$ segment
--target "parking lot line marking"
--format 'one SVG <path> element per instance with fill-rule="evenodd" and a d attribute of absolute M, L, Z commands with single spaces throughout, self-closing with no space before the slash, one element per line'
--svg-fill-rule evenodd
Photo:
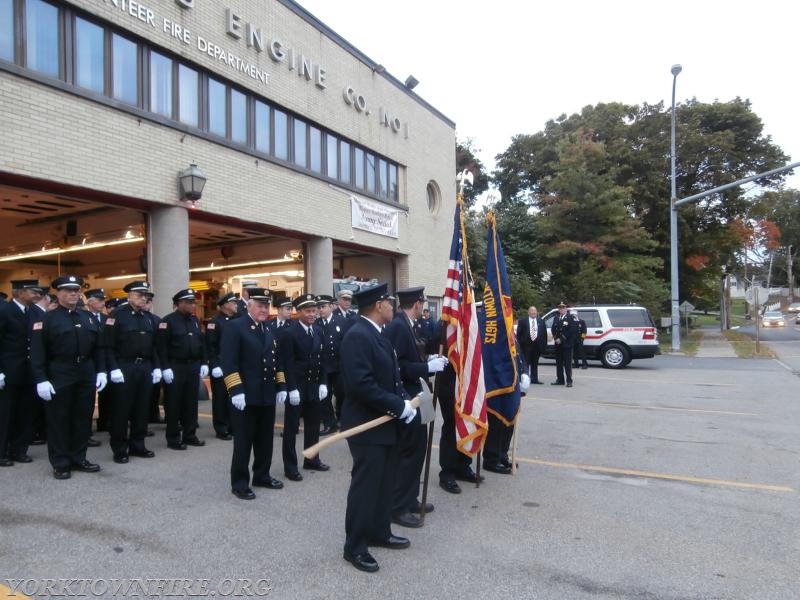
<path fill-rule="evenodd" d="M 750 483 L 736 481 L 715 479 L 652 472 L 618 468 L 557 462 L 530 458 L 518 457 L 517 460 L 524 463 L 541 465 L 557 468 L 579 470 L 656 479 L 676 481 L 706 485 L 712 485 L 738 488 L 791 493 L 797 492 L 793 487 L 766 484 Z"/>
<path fill-rule="evenodd" d="M 638 379 L 618 377 L 608 376 L 610 377 L 604 377 L 580 374 L 580 379 L 593 379 L 605 381 L 615 381 L 639 383 L 645 383 L 659 385 L 691 385 L 709 387 L 737 387 L 739 384 L 731 383 L 709 382 L 698 381 L 662 380 Z"/>
<path fill-rule="evenodd" d="M 606 406 L 617 408 L 633 409 L 661 411 L 683 412 L 735 416 L 761 416 L 757 413 L 728 411 L 705 409 L 699 409 L 680 407 L 670 407 L 650 406 L 634 405 L 622 403 L 608 402 L 585 401 L 557 398 L 542 398 L 540 397 L 533 400 L 560 401 L 566 403 Z"/>

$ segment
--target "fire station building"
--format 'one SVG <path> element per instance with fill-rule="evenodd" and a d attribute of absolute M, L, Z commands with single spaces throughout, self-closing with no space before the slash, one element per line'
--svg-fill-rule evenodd
<path fill-rule="evenodd" d="M 155 313 L 167 314 L 174 292 L 190 285 L 204 292 L 199 311 L 212 311 L 216 295 L 240 289 L 243 281 L 254 281 L 278 294 L 331 293 L 336 279 L 387 280 L 392 288 L 425 284 L 435 314 L 444 287 L 455 197 L 455 124 L 414 92 L 415 78 L 398 79 L 291 0 L 0 0 L 0 290 L 9 291 L 9 280 L 37 278 L 46 284 L 62 273 L 83 275 L 89 286 L 117 290 L 132 279 L 147 278 L 156 291 Z"/>

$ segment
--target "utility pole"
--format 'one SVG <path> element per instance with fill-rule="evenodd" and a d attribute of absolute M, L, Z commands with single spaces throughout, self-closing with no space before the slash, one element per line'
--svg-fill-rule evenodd
<path fill-rule="evenodd" d="M 794 294 L 795 287 L 793 269 L 792 270 L 793 264 L 792 245 L 789 245 L 787 251 L 787 268 L 789 288 L 789 292 L 790 304 L 795 301 L 795 292 Z"/>

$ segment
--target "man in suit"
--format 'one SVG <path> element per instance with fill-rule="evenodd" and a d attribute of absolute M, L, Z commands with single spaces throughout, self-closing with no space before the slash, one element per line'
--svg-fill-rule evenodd
<path fill-rule="evenodd" d="M 236 295 L 231 292 L 220 297 L 217 302 L 219 312 L 206 323 L 205 342 L 211 377 L 212 403 L 212 422 L 217 438 L 224 440 L 231 440 L 230 409 L 230 400 L 223 379 L 224 374 L 221 365 L 221 346 L 222 332 L 226 324 L 240 316 L 237 309 L 238 304 Z"/>
<path fill-rule="evenodd" d="M 579 335 L 580 325 L 576 316 L 569 314 L 565 302 L 558 304 L 559 314 L 554 320 L 552 327 L 552 333 L 555 345 L 556 361 L 556 371 L 557 379 L 551 385 L 565 385 L 572 388 L 572 365 L 574 344 Z"/>
<path fill-rule="evenodd" d="M 200 447 L 205 445 L 205 441 L 198 438 L 196 434 L 198 423 L 198 399 L 201 380 L 208 375 L 208 361 L 202 332 L 199 321 L 194 313 L 196 305 L 195 291 L 191 288 L 179 290 L 172 298 L 176 310 L 164 317 L 159 324 L 157 340 L 161 362 L 165 396 L 166 437 L 168 448 L 175 450 L 186 450 L 188 446 Z"/>
<path fill-rule="evenodd" d="M 516 337 L 522 350 L 524 359 L 530 368 L 530 378 L 532 384 L 540 384 L 544 383 L 538 378 L 538 364 L 541 354 L 546 350 L 547 344 L 547 331 L 543 320 L 538 316 L 538 312 L 536 306 L 530 306 L 528 310 L 528 317 L 519 319 L 516 333 Z"/>
<path fill-rule="evenodd" d="M 280 297 L 275 300 L 274 305 L 277 311 L 276 317 L 268 321 L 267 325 L 273 333 L 273 335 L 277 335 L 278 331 L 282 328 L 291 324 L 292 320 L 292 311 L 293 307 L 292 300 L 287 297 Z"/>
<path fill-rule="evenodd" d="M 12 288 L 12 300 L 0 308 L 0 466 L 13 466 L 14 462 L 26 463 L 33 462 L 27 452 L 32 440 L 35 403 L 42 401 L 36 396 L 30 365 L 29 348 L 32 325 L 42 320 L 44 313 L 33 305 L 41 297 L 37 280 L 16 280 L 11 282 Z"/>
<path fill-rule="evenodd" d="M 404 389 L 409 397 L 417 396 L 422 390 L 419 378 L 427 379 L 429 375 L 443 371 L 448 361 L 443 357 L 438 356 L 427 358 L 425 352 L 426 341 L 418 337 L 416 324 L 422 312 L 425 299 L 423 287 L 415 287 L 397 291 L 399 309 L 392 320 L 386 327 L 384 334 L 392 343 L 396 354 Z M 399 450 L 399 464 L 395 486 L 392 511 L 392 522 L 405 527 L 417 528 L 423 525 L 422 519 L 413 514 L 421 512 L 418 495 L 422 470 L 424 465 L 427 445 L 427 426 L 418 418 L 409 427 L 403 428 L 398 444 Z M 425 513 L 433 512 L 433 504 L 425 507 Z"/>
<path fill-rule="evenodd" d="M 322 329 L 314 326 L 317 314 L 316 296 L 312 294 L 304 294 L 294 300 L 293 304 L 299 318 L 278 330 L 278 343 L 281 348 L 282 364 L 288 392 L 288 402 L 285 407 L 282 449 L 285 476 L 290 480 L 300 482 L 303 478 L 298 469 L 298 461 L 296 449 L 296 440 L 301 416 L 304 424 L 303 449 L 314 445 L 319 441 L 320 421 L 320 399 L 326 397 L 328 393 L 327 381 L 322 369 L 322 359 L 323 341 Z M 313 459 L 303 459 L 303 470 L 328 471 L 329 467 L 318 456 Z"/>
<path fill-rule="evenodd" d="M 48 439 L 48 454 L 55 478 L 61 480 L 70 478 L 71 471 L 96 472 L 100 470 L 99 465 L 89 462 L 86 455 L 91 428 L 91 417 L 94 407 L 95 390 L 103 390 L 107 383 L 104 354 L 99 343 L 100 323 L 85 311 L 76 309 L 83 280 L 79 276 L 63 275 L 52 282 L 57 291 L 58 307 L 47 313 L 42 321 L 33 324 L 31 338 L 31 367 L 38 395 L 46 404 Z"/>
<path fill-rule="evenodd" d="M 105 291 L 101 288 L 87 290 L 84 295 L 86 299 L 84 310 L 90 315 L 91 319 L 97 323 L 101 332 L 106 318 L 105 298 Z M 108 431 L 110 424 L 110 398 L 108 388 L 104 386 L 103 390 L 98 390 L 97 399 L 98 412 L 97 423 L 97 431 Z M 90 436 L 88 443 L 88 447 L 97 447 L 101 445 L 100 441 L 95 439 Z"/>
<path fill-rule="evenodd" d="M 373 573 L 379 569 L 378 563 L 369 552 L 369 545 L 400 549 L 410 547 L 409 539 L 394 536 L 391 530 L 391 511 L 397 459 L 397 443 L 402 420 L 407 424 L 413 423 L 417 411 L 411 404 L 403 387 L 396 357 L 390 341 L 382 335 L 382 327 L 391 321 L 393 314 L 392 298 L 385 283 L 360 291 L 356 296 L 360 314 L 343 338 L 341 349 L 341 376 L 344 382 L 345 398 L 342 413 L 342 425 L 344 429 L 355 427 L 383 415 L 388 415 L 395 418 L 379 426 L 347 439 L 353 461 L 345 521 L 346 535 L 343 558 L 359 570 Z"/>
<path fill-rule="evenodd" d="M 269 315 L 269 292 L 262 288 L 254 288 L 249 291 L 246 314 L 227 323 L 222 332 L 220 359 L 224 380 L 232 405 L 230 418 L 234 436 L 231 466 L 231 490 L 236 497 L 243 500 L 251 500 L 256 497 L 250 486 L 250 472 L 249 468 L 251 452 L 253 456 L 252 475 L 252 486 L 273 489 L 282 489 L 284 483 L 270 476 L 273 448 L 273 439 L 276 404 L 283 404 L 287 397 L 284 374 L 280 369 L 280 349 L 273 334 L 265 325 Z"/>
<path fill-rule="evenodd" d="M 321 424 L 320 435 L 326 435 L 338 431 L 338 421 L 340 417 L 343 391 L 339 375 L 340 347 L 344 332 L 344 318 L 339 315 L 333 313 L 333 298 L 328 295 L 321 295 L 316 298 L 318 315 L 315 325 L 321 329 L 323 338 L 322 366 L 327 383 L 328 393 L 326 397 L 321 400 Z M 333 404 L 334 395 L 336 399 L 336 408 Z"/>

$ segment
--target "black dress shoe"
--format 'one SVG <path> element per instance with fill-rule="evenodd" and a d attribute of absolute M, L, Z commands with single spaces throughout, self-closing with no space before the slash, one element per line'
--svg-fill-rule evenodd
<path fill-rule="evenodd" d="M 53 474 L 54 478 L 60 480 L 71 479 L 71 472 L 68 470 L 54 469 Z"/>
<path fill-rule="evenodd" d="M 406 538 L 392 535 L 388 538 L 383 540 L 371 540 L 367 542 L 371 546 L 393 549 L 404 549 L 410 547 L 410 540 Z"/>
<path fill-rule="evenodd" d="M 391 521 L 396 524 L 404 527 L 411 528 L 419 528 L 423 526 L 423 521 L 419 517 L 415 515 L 410 512 L 406 512 L 399 515 L 392 516 Z"/>
<path fill-rule="evenodd" d="M 352 555 L 346 552 L 343 553 L 343 558 L 350 563 L 356 568 L 362 571 L 369 572 L 375 572 L 379 570 L 379 566 L 376 560 L 367 552 L 356 555 Z"/>
<path fill-rule="evenodd" d="M 102 445 L 102 442 L 91 437 L 90 437 L 87 442 L 87 446 L 90 447 L 98 447 Z"/>
<path fill-rule="evenodd" d="M 565 385 L 563 381 L 553 381 L 555 382 L 551 382 L 551 385 Z"/>
<path fill-rule="evenodd" d="M 144 449 L 142 450 L 131 450 L 129 453 L 130 456 L 134 456 L 144 458 L 151 458 L 155 456 L 155 454 L 152 450 Z"/>
<path fill-rule="evenodd" d="M 570 382 L 566 384 L 566 387 L 569 388 L 573 387 L 573 383 L 571 382 Z"/>
<path fill-rule="evenodd" d="M 30 445 L 35 445 L 33 446 L 39 445 L 43 445 L 47 443 L 46 439 L 42 438 L 34 438 L 30 443 Z"/>
<path fill-rule="evenodd" d="M 181 442 L 172 442 L 167 444 L 168 448 L 174 450 L 185 450 L 187 449 L 187 445 L 185 443 Z"/>
<path fill-rule="evenodd" d="M 14 465 L 14 461 L 12 459 L 8 458 L 0 458 L 0 467 L 9 467 Z"/>
<path fill-rule="evenodd" d="M 233 436 L 229 433 L 217 433 L 216 436 L 217 439 L 228 441 L 233 439 Z"/>
<path fill-rule="evenodd" d="M 100 471 L 101 469 L 100 465 L 92 463 L 87 460 L 83 460 L 82 462 L 73 464 L 72 469 L 78 471 L 90 473 L 94 473 Z"/>
<path fill-rule="evenodd" d="M 583 369 L 587 369 L 589 368 L 588 365 L 584 365 L 580 368 Z"/>
<path fill-rule="evenodd" d="M 303 470 L 327 471 L 331 468 L 330 467 L 318 460 L 316 461 L 304 461 L 303 466 Z"/>
<path fill-rule="evenodd" d="M 426 502 L 425 509 L 426 514 L 434 512 L 434 504 Z M 412 511 L 414 513 L 422 513 L 422 507 L 420 502 L 416 502 L 416 503 Z"/>
<path fill-rule="evenodd" d="M 205 446 L 205 441 L 195 437 L 193 438 L 184 439 L 184 440 L 185 445 L 189 445 L 191 446 L 200 447 Z"/>
<path fill-rule="evenodd" d="M 280 489 L 284 487 L 283 483 L 279 480 L 271 477 L 267 480 L 262 481 L 258 480 L 254 480 L 252 484 L 255 487 L 262 487 L 275 490 Z"/>
<path fill-rule="evenodd" d="M 145 437 L 152 437 L 155 435 L 154 432 L 148 429 L 146 432 Z"/>
<path fill-rule="evenodd" d="M 543 385 L 544 383 L 544 382 L 537 380 L 536 381 L 532 381 L 533 384 Z"/>
<path fill-rule="evenodd" d="M 292 481 L 298 482 L 303 480 L 303 476 L 298 472 L 290 472 L 292 473 L 286 472 L 288 473 L 285 473 L 286 478 Z"/>
<path fill-rule="evenodd" d="M 114 462 L 120 464 L 125 464 L 129 462 L 129 458 L 127 454 L 114 454 L 113 459 Z"/>
<path fill-rule="evenodd" d="M 320 428 L 319 436 L 323 436 L 328 435 L 332 433 L 332 428 L 328 426 L 324 426 Z"/>
<path fill-rule="evenodd" d="M 455 475 L 455 479 L 471 483 L 478 483 L 478 477 L 475 472 L 471 470 L 460 472 Z M 484 480 L 483 476 L 481 476 L 480 481 Z"/>
<path fill-rule="evenodd" d="M 232 493 L 239 499 L 244 500 L 252 500 L 256 498 L 255 493 L 249 488 L 243 489 L 245 490 L 232 489 Z"/>
<path fill-rule="evenodd" d="M 445 481 L 440 481 L 439 486 L 445 491 L 449 493 L 456 494 L 461 494 L 461 488 L 455 480 L 447 480 Z"/>
<path fill-rule="evenodd" d="M 20 463 L 29 463 L 33 462 L 33 460 L 29 455 L 25 454 L 15 454 L 10 457 L 13 461 Z"/>
<path fill-rule="evenodd" d="M 500 474 L 511 474 L 511 467 L 501 464 L 493 464 L 484 464 L 483 468 L 488 471 Z"/>

